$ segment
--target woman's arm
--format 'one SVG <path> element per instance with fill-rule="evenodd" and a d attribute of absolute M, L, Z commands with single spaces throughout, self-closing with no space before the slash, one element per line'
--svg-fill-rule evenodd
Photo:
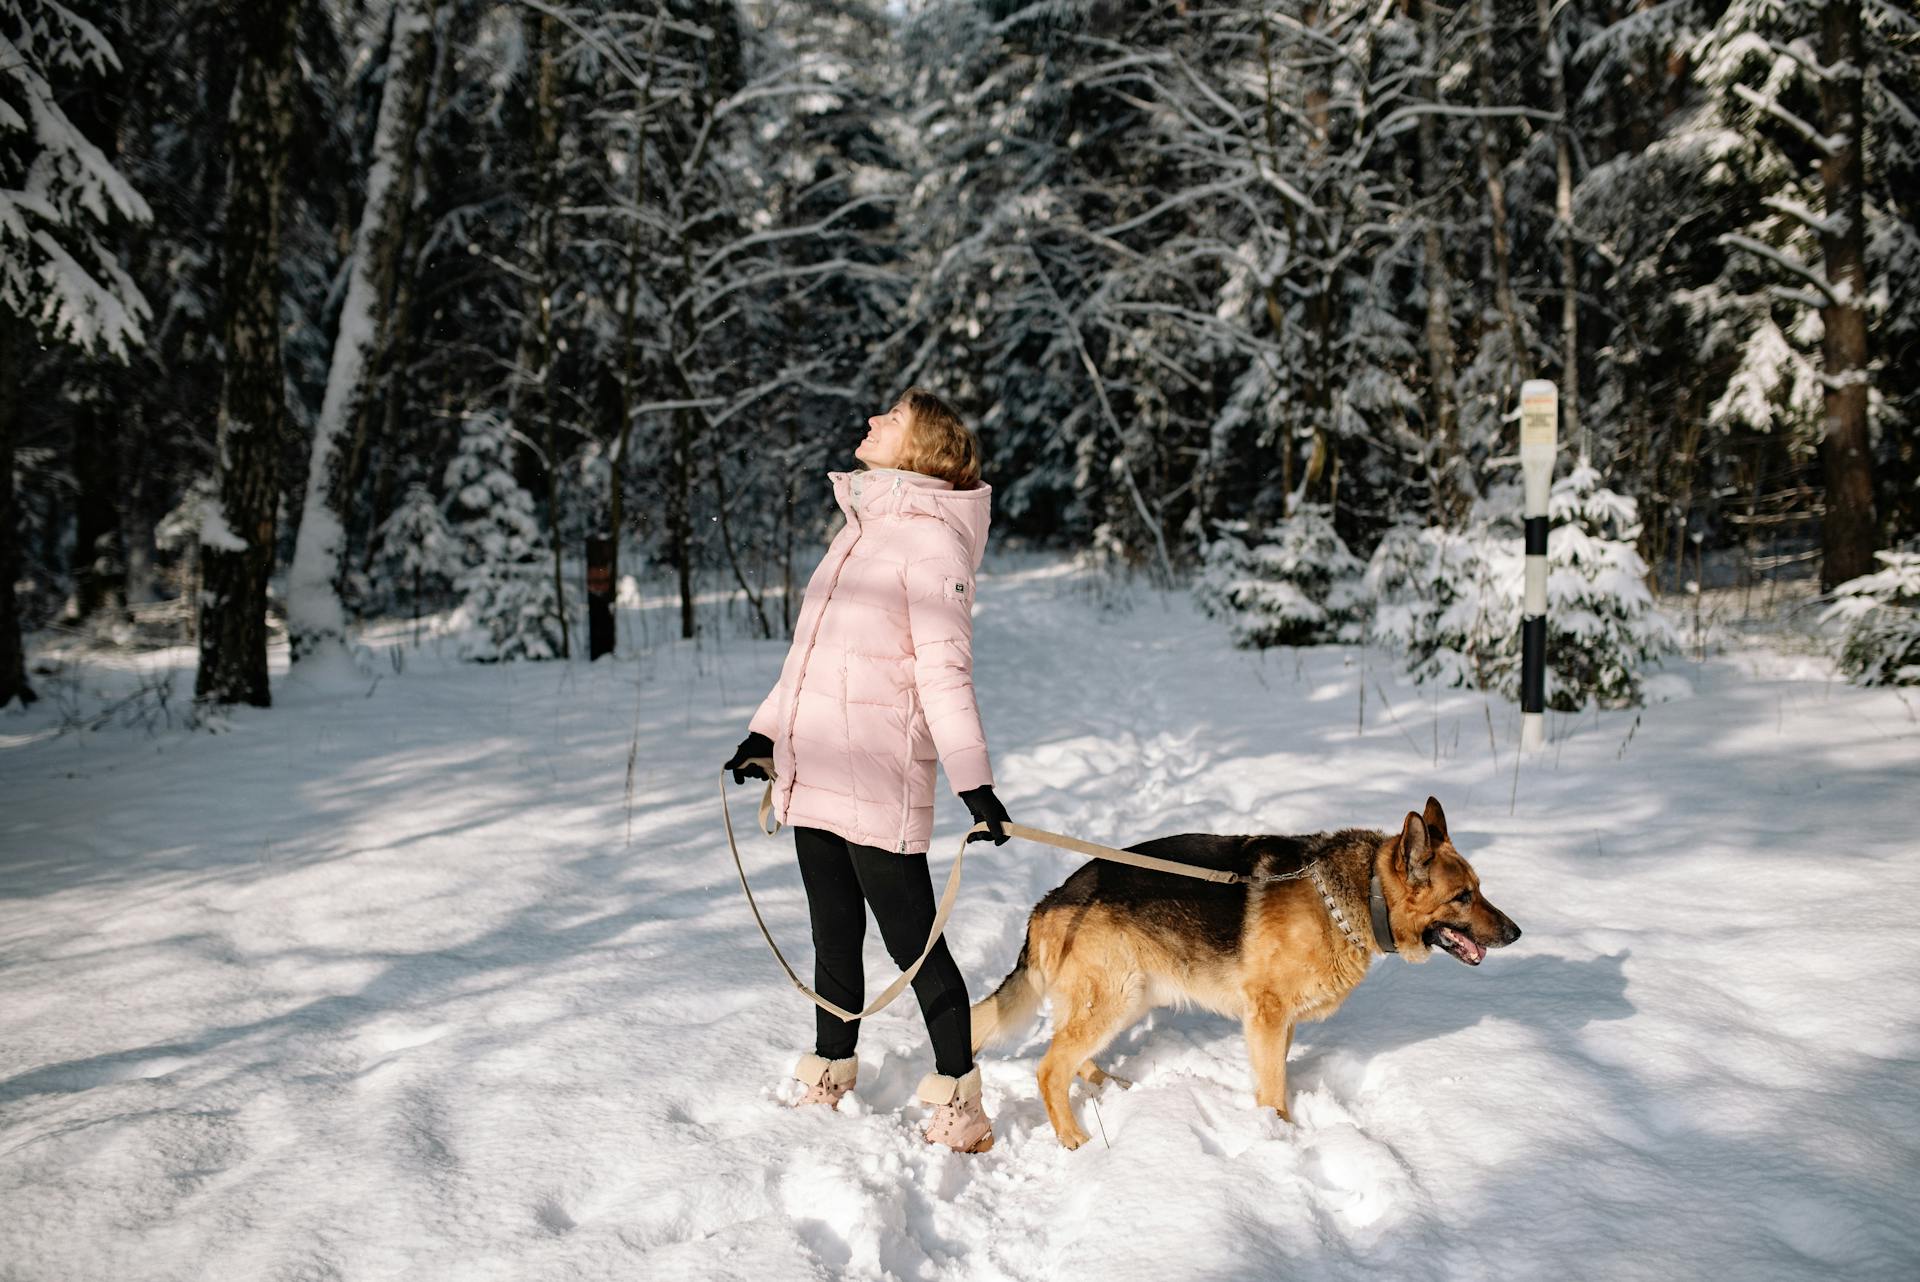
<path fill-rule="evenodd" d="M 975 579 L 970 561 L 957 553 L 910 561 L 905 569 L 910 634 L 914 652 L 915 679 L 934 744 L 952 789 L 958 794 L 994 782 L 972 682 L 971 613 Z"/>

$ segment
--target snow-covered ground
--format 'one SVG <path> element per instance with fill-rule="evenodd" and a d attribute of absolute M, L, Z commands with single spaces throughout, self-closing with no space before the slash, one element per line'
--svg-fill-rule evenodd
<path fill-rule="evenodd" d="M 1074 1153 L 1056 1145 L 1032 1081 L 1046 1028 L 982 1058 L 999 1145 L 975 1158 L 925 1148 L 911 1091 L 931 1060 L 910 994 L 865 1027 L 859 1092 L 837 1115 L 782 1107 L 782 1082 L 813 1021 L 760 942 L 724 852 L 715 778 L 782 658 L 780 643 L 666 641 L 670 602 L 624 618 L 640 657 L 605 664 L 471 666 L 413 649 L 400 673 L 377 644 L 378 686 L 343 696 L 276 680 L 276 708 L 233 712 L 222 731 L 58 733 L 54 700 L 0 717 L 0 1279 L 1093 1278 L 1912 1278 L 1920 1275 L 1920 722 L 1898 694 L 1844 686 L 1821 661 L 1754 647 L 1669 668 L 1647 710 L 1551 719 L 1552 745 L 1515 765 L 1516 712 L 1477 694 L 1409 688 L 1382 655 L 1337 649 L 1240 653 L 1181 596 L 1100 585 L 1053 559 L 999 559 L 980 579 L 977 677 L 1004 800 L 1022 822 L 1119 844 L 1178 831 L 1252 832 L 1391 825 L 1434 792 L 1491 897 L 1526 933 L 1479 968 L 1384 961 L 1331 1021 L 1302 1030 L 1289 1066 L 1297 1125 L 1255 1109 L 1238 1025 L 1204 1012 L 1155 1012 L 1102 1058 L 1136 1088 L 1075 1097 L 1094 1142 Z M 1028 906 L 1076 865 L 1058 850 L 976 845 L 949 936 L 971 985 L 984 992 L 1011 966 Z M 787 840 L 748 835 L 745 850 L 772 928 L 807 967 L 806 911 Z M 130 673 L 94 660 L 72 698 L 87 707 Z M 943 795 L 933 858 L 942 877 L 964 811 Z M 869 980 L 893 973 L 871 931 Z M 754 795 L 732 791 L 744 827 Z"/>

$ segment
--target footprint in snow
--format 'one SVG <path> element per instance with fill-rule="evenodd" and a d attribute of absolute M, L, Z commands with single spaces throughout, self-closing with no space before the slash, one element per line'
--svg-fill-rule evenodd
<path fill-rule="evenodd" d="M 538 1201 L 533 1208 L 534 1219 L 543 1229 L 556 1236 L 564 1235 L 577 1227 L 576 1221 L 563 1204 L 558 1194 L 550 1194 Z"/>
<path fill-rule="evenodd" d="M 1390 1147 L 1363 1132 L 1342 1103 L 1329 1094 L 1318 1091 L 1299 1092 L 1292 1101 L 1302 1155 L 1301 1172 L 1309 1182 L 1320 1207 L 1349 1229 L 1365 1229 L 1380 1221 L 1411 1187 L 1411 1174 Z"/>

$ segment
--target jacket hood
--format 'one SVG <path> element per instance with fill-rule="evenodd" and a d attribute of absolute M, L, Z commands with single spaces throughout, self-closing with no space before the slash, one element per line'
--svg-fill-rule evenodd
<path fill-rule="evenodd" d="M 942 520 L 959 533 L 967 549 L 971 566 L 977 570 L 983 558 L 990 524 L 992 487 L 983 481 L 969 490 L 956 490 L 948 480 L 901 469 L 884 468 L 828 472 L 837 503 L 850 520 L 893 513 L 928 515 Z M 854 489 L 857 482 L 860 490 L 856 514 Z"/>

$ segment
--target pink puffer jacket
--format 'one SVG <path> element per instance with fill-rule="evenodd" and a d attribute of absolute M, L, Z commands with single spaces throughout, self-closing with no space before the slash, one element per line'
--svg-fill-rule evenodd
<path fill-rule="evenodd" d="M 828 829 L 856 843 L 904 853 L 926 852 L 932 829 L 936 754 L 955 793 L 994 782 L 972 683 L 971 611 L 975 572 L 983 556 L 990 517 L 991 486 L 958 491 L 945 479 L 895 469 L 828 473 L 847 520 L 808 583 L 782 674 L 749 726 L 774 742 L 774 815 L 786 824 Z"/>

